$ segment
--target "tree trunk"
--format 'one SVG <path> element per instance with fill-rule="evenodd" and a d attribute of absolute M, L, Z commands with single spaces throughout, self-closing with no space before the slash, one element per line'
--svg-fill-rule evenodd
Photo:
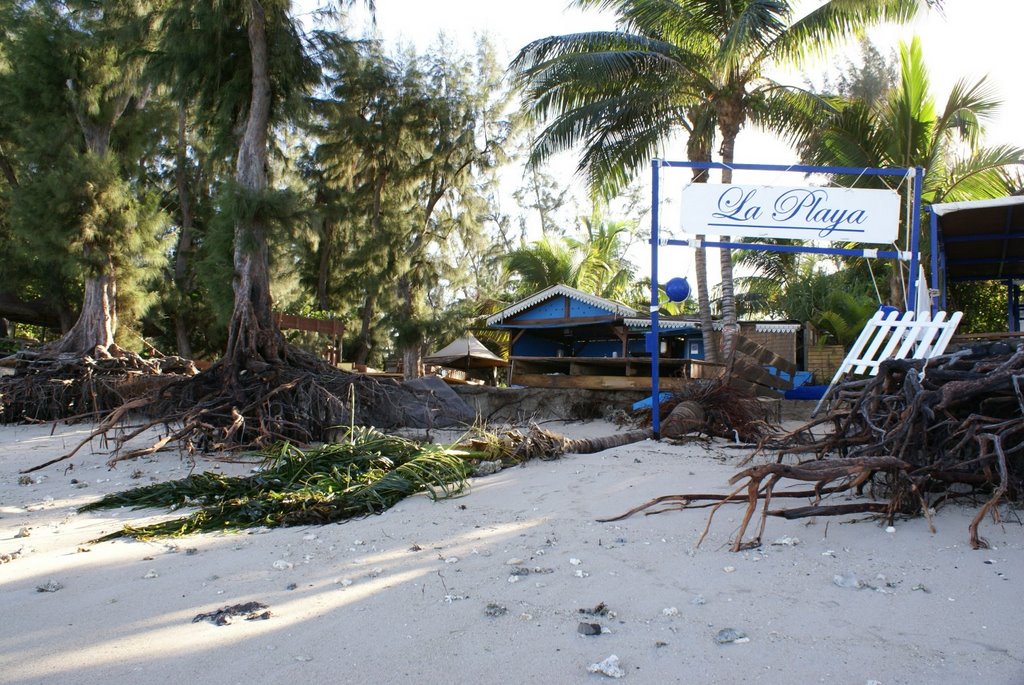
<path fill-rule="evenodd" d="M 98 357 L 109 357 L 109 349 L 114 343 L 114 337 L 117 326 L 116 303 L 116 279 L 108 259 L 107 269 L 98 276 L 90 276 L 85 279 L 83 305 L 77 321 L 63 337 L 52 344 L 48 349 L 57 353 L 89 354 Z"/>
<path fill-rule="evenodd" d="M 721 307 L 723 324 L 722 337 L 722 361 L 730 365 L 735 346 L 738 328 L 734 294 L 734 288 L 731 249 L 722 247 L 720 252 L 722 293 Z M 727 165 L 722 171 L 722 184 L 732 184 L 732 170 L 728 165 L 733 164 L 736 138 L 743 124 L 745 116 L 742 103 L 739 97 L 727 97 L 717 103 L 718 124 L 722 136 L 721 155 L 723 164 Z M 720 235 L 721 242 L 730 242 L 730 237 Z"/>
<path fill-rule="evenodd" d="M 178 145 L 176 165 L 176 182 L 179 202 L 181 222 L 175 257 L 175 283 L 178 293 L 175 316 L 175 330 L 178 355 L 187 359 L 193 358 L 189 334 L 190 329 L 189 320 L 190 309 L 188 304 L 191 281 L 189 274 L 189 262 L 192 251 L 192 222 L 191 201 L 187 176 L 187 154 L 186 105 L 182 102 L 179 106 L 178 121 Z"/>
<path fill-rule="evenodd" d="M 63 353 L 88 354 L 94 356 L 109 356 L 109 348 L 113 345 L 117 328 L 116 297 L 117 288 L 115 271 L 111 256 L 107 255 L 99 272 L 85 277 L 83 304 L 77 321 L 60 339 L 47 346 L 48 350 Z M 113 126 L 127 105 L 128 97 L 124 95 L 118 105 L 116 114 L 105 125 L 94 122 L 79 114 L 79 121 L 88 149 L 87 153 L 101 157 L 107 153 Z M 88 243 L 82 249 L 86 257 L 95 247 Z"/>
<path fill-rule="evenodd" d="M 330 219 L 324 217 L 319 244 L 319 259 L 316 298 L 317 304 L 320 311 L 328 311 L 330 307 L 328 300 L 327 288 L 330 271 L 334 238 L 336 227 L 334 222 Z"/>
<path fill-rule="evenodd" d="M 6 338 L 11 336 L 11 331 L 9 323 L 6 318 L 0 317 L 0 338 Z"/>
<path fill-rule="evenodd" d="M 718 362 L 717 347 L 711 311 L 707 273 L 707 252 L 703 244 L 706 238 L 704 235 L 697 235 L 696 239 L 701 245 L 694 250 L 698 307 L 704 351 L 704 360 L 710 362 Z M 699 129 L 700 122 L 695 118 L 693 122 L 693 129 L 687 144 L 688 159 L 692 162 L 711 162 L 710 142 L 706 135 L 702 135 Z M 708 171 L 704 169 L 692 169 L 692 183 L 706 183 L 708 179 Z"/>
<path fill-rule="evenodd" d="M 375 311 L 376 295 L 373 293 L 368 293 L 363 305 L 360 319 L 361 323 L 360 334 L 353 357 L 353 363 L 357 365 L 365 365 L 368 361 L 370 350 L 370 339 L 372 323 Z"/>
<path fill-rule="evenodd" d="M 284 348 L 283 337 L 273 320 L 269 278 L 269 261 L 265 219 L 258 214 L 250 219 L 241 219 L 236 223 L 234 239 L 234 275 L 233 280 L 234 302 L 225 357 L 229 365 L 237 370 L 244 369 L 249 360 L 259 360 L 269 363 L 283 362 Z M 248 115 L 237 158 L 236 180 L 241 189 L 255 196 L 264 192 L 268 186 L 267 167 L 267 144 L 271 99 L 271 86 L 268 69 L 268 49 L 264 8 L 258 0 L 250 0 L 251 11 L 248 26 L 248 36 L 252 68 L 252 91 Z"/>
<path fill-rule="evenodd" d="M 907 304 L 905 294 L 905 285 L 910 276 L 907 272 L 907 266 L 901 259 L 892 260 L 892 267 L 889 280 L 889 304 L 902 310 L 907 309 Z"/>
<path fill-rule="evenodd" d="M 406 380 L 423 377 L 422 350 L 422 341 L 412 328 L 416 319 L 412 288 L 409 282 L 408 275 L 401 275 L 397 281 L 397 292 L 400 310 L 400 318 L 404 325 L 408 327 L 401 335 L 402 343 L 401 351 L 403 360 L 403 376 Z"/>
<path fill-rule="evenodd" d="M 0 145 L 0 171 L 2 171 L 4 177 L 11 188 L 15 188 L 19 185 L 15 171 L 13 166 L 3 149 L 2 145 Z"/>

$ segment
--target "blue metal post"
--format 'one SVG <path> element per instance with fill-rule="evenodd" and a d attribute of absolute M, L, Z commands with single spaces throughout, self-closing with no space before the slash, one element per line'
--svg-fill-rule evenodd
<path fill-rule="evenodd" d="M 911 312 L 911 308 L 916 307 L 917 297 L 919 264 L 920 224 L 920 214 L 923 176 L 924 172 L 921 167 L 914 167 L 913 191 L 911 239 L 910 284 L 908 298 L 906 305 L 906 310 Z"/>
<path fill-rule="evenodd" d="M 658 258 L 659 234 L 659 174 L 660 160 L 654 159 L 652 163 L 652 173 L 651 244 L 652 248 L 651 265 L 651 303 L 650 307 L 651 323 L 651 330 L 649 342 L 651 352 L 652 428 L 654 439 L 660 439 L 660 381 L 659 356 L 660 349 L 659 326 Z"/>
<path fill-rule="evenodd" d="M 939 252 L 940 248 L 938 238 L 938 218 L 931 206 L 929 206 L 928 210 L 930 222 L 930 252 L 932 287 L 941 293 L 945 288 L 944 283 L 940 288 L 939 273 Z M 932 316 L 938 311 L 938 297 L 930 298 Z"/>

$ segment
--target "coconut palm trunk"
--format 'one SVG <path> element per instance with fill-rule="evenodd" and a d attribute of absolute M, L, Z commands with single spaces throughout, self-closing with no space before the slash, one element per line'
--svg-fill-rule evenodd
<path fill-rule="evenodd" d="M 732 164 L 734 160 L 736 138 L 745 121 L 745 110 L 742 99 L 742 93 L 735 96 L 724 98 L 716 103 L 717 120 L 722 139 L 720 151 L 723 165 L 721 176 L 723 185 L 732 184 Z M 737 315 L 735 302 L 732 255 L 730 248 L 724 247 L 720 249 L 721 272 L 721 287 L 722 291 L 721 308 L 723 325 L 722 332 L 721 358 L 727 365 L 731 363 L 738 333 Z M 731 237 L 722 235 L 719 239 L 723 242 L 729 242 Z"/>
<path fill-rule="evenodd" d="M 710 362 L 718 362 L 717 347 L 710 304 L 710 293 L 707 275 L 707 251 L 704 245 L 706 236 L 697 234 L 696 239 L 700 244 L 694 252 L 698 306 L 704 352 L 704 360 Z M 687 114 L 690 134 L 687 143 L 687 157 L 690 162 L 710 162 L 712 158 L 711 149 L 713 131 L 709 131 L 710 125 L 707 108 L 693 108 Z M 694 168 L 692 172 L 692 183 L 706 183 L 708 179 L 708 170 Z"/>

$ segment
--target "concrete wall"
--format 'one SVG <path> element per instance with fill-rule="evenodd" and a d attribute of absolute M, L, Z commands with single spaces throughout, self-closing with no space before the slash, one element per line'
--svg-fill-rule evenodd
<path fill-rule="evenodd" d="M 650 392 L 538 388 L 498 388 L 483 386 L 458 386 L 452 386 L 456 392 L 482 420 L 489 422 L 513 422 L 520 423 L 531 420 L 582 420 L 602 418 L 612 418 L 617 411 L 630 411 L 633 403 L 650 395 Z"/>

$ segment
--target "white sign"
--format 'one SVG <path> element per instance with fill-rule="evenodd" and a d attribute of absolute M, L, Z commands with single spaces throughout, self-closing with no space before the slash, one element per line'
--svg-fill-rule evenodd
<path fill-rule="evenodd" d="M 696 183 L 685 186 L 682 192 L 682 228 L 685 233 L 725 236 L 887 244 L 893 243 L 897 239 L 900 196 L 892 190 L 711 184 Z"/>

